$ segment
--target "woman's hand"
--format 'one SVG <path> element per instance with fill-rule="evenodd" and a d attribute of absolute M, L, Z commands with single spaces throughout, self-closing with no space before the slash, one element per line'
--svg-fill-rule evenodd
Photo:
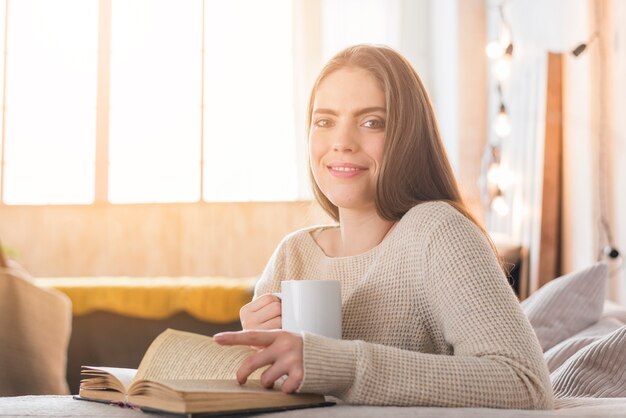
<path fill-rule="evenodd" d="M 240 318 L 243 330 L 263 330 L 282 329 L 281 304 L 281 300 L 277 296 L 270 294 L 266 294 L 243 306 L 240 310 Z"/>
<path fill-rule="evenodd" d="M 237 379 L 240 384 L 245 383 L 250 375 L 256 370 L 267 365 L 272 365 L 261 374 L 261 384 L 267 388 L 271 388 L 276 380 L 285 375 L 289 377 L 282 383 L 281 390 L 285 393 L 292 393 L 298 389 L 304 376 L 303 359 L 303 342 L 302 335 L 280 330 L 245 331 L 220 333 L 213 336 L 216 342 L 223 345 L 244 345 L 260 347 L 261 349 L 247 358 L 237 372 Z"/>

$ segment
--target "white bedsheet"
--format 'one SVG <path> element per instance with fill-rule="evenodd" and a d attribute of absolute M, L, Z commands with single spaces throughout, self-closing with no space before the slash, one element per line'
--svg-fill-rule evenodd
<path fill-rule="evenodd" d="M 548 411 L 505 410 L 479 408 L 441 408 L 419 407 L 378 407 L 339 405 L 329 407 L 289 411 L 277 413 L 263 414 L 262 418 L 325 418 L 334 417 L 345 418 L 349 417 L 370 418 L 465 418 L 502 417 L 525 418 L 574 417 L 626 417 L 626 398 L 580 398 L 556 400 L 557 409 Z M 0 417 L 124 417 L 165 418 L 169 415 L 154 415 L 116 406 L 75 400 L 68 396 L 23 396 L 0 398 Z"/>

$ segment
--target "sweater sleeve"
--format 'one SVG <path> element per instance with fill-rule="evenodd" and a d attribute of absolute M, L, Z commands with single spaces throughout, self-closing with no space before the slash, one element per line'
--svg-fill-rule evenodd
<path fill-rule="evenodd" d="M 266 265 L 263 272 L 255 284 L 253 300 L 267 293 L 281 292 L 281 279 L 284 275 L 284 242 L 282 242 L 277 247 Z"/>
<path fill-rule="evenodd" d="M 502 273 L 486 239 L 474 224 L 461 216 L 454 216 L 442 222 L 433 230 L 428 244 L 419 262 L 425 263 L 427 279 L 422 284 L 427 287 L 431 313 L 446 342 L 452 349 L 453 355 L 421 353 L 360 341 L 335 340 L 311 334 L 304 334 L 304 359 L 305 375 L 299 391 L 333 395 L 349 403 L 377 405 L 463 407 L 484 407 L 530 409 L 550 409 L 554 403 L 547 369 L 537 339 L 516 298 Z"/>

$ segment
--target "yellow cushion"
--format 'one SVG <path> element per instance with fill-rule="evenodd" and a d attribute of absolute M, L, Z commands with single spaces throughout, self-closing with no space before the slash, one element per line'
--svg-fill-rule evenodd
<path fill-rule="evenodd" d="M 55 288 L 68 295 L 72 302 L 74 315 L 82 315 L 95 311 L 106 311 L 128 316 L 149 319 L 163 319 L 175 313 L 183 311 L 201 320 L 217 323 L 233 322 L 239 320 L 239 309 L 252 299 L 253 289 L 256 278 L 237 279 L 233 278 L 166 277 L 148 278 L 124 277 L 83 277 L 81 278 L 38 278 L 33 280 L 37 285 L 47 288 Z"/>

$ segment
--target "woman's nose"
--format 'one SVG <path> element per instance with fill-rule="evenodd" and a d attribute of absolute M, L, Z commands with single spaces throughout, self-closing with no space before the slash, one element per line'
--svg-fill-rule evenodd
<path fill-rule="evenodd" d="M 355 134 L 354 130 L 349 126 L 339 126 L 335 133 L 335 136 L 333 144 L 333 150 L 341 152 L 351 152 L 355 151 L 356 147 Z"/>

